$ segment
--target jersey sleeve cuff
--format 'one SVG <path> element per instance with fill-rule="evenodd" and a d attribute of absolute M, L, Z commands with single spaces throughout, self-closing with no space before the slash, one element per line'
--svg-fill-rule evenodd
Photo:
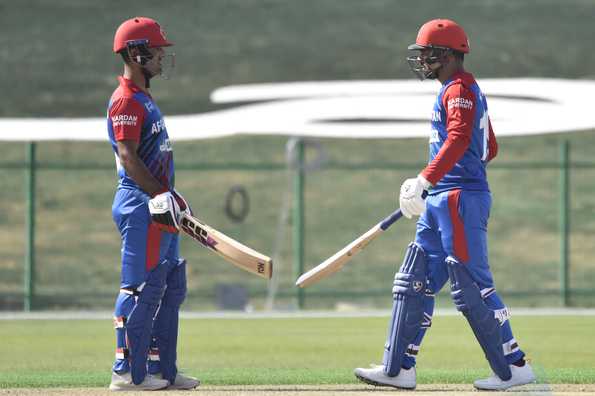
<path fill-rule="evenodd" d="M 433 184 L 428 181 L 421 173 L 418 175 L 418 179 L 424 190 L 427 190 L 433 187 Z"/>
<path fill-rule="evenodd" d="M 432 176 L 427 168 L 426 167 L 418 176 L 418 177 L 422 183 L 425 183 L 423 188 L 427 189 L 432 187 L 437 184 L 440 181 L 434 179 L 436 178 Z M 425 187 L 426 185 L 429 187 Z"/>

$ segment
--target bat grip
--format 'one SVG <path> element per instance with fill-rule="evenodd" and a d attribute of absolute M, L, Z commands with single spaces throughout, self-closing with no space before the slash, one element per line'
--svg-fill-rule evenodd
<path fill-rule="evenodd" d="M 388 216 L 384 220 L 380 222 L 380 228 L 384 231 L 390 227 L 393 223 L 400 219 L 403 215 L 401 209 L 399 208 Z M 428 194 L 427 190 L 424 190 L 422 194 L 422 198 L 424 199 L 426 198 Z"/>
<path fill-rule="evenodd" d="M 383 220 L 380 224 L 380 228 L 384 231 L 390 227 L 391 225 L 403 216 L 401 209 L 399 208 Z"/>

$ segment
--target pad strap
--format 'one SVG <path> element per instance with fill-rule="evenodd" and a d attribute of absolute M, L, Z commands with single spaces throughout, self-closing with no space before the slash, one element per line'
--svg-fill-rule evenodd
<path fill-rule="evenodd" d="M 138 296 L 140 295 L 140 291 L 139 291 L 135 288 L 121 288 L 120 290 L 120 294 L 121 293 L 137 297 Z"/>
<path fill-rule="evenodd" d="M 127 348 L 116 348 L 116 352 L 115 355 L 116 359 L 127 359 L 129 356 L 129 349 Z"/>

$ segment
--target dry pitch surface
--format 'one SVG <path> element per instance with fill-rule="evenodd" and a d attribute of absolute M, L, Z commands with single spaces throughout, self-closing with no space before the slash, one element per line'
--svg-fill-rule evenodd
<path fill-rule="evenodd" d="M 198 395 L 207 396 L 255 396 L 259 395 L 270 396 L 324 396 L 329 395 L 352 396 L 372 395 L 376 396 L 393 395 L 399 391 L 389 388 L 372 387 L 367 385 L 348 384 L 350 385 L 297 385 L 275 386 L 202 386 L 193 391 L 164 391 L 147 393 L 151 395 L 189 395 L 194 393 Z M 505 392 L 477 392 L 471 385 L 461 384 L 424 384 L 419 386 L 415 392 L 406 392 L 412 395 L 429 395 L 434 396 L 443 394 L 470 395 L 486 394 L 493 395 L 507 394 L 534 395 L 562 395 L 566 396 L 575 395 L 595 395 L 595 384 L 578 385 L 574 384 L 543 384 L 529 385 Z M 97 396 L 104 395 L 137 395 L 139 392 L 121 392 L 115 393 L 103 388 L 46 388 L 44 389 L 0 389 L 0 395 L 49 395 Z"/>

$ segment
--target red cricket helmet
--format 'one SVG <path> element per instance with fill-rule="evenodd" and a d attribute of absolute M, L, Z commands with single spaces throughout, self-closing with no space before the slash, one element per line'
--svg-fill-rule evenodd
<path fill-rule="evenodd" d="M 166 39 L 165 34 L 160 25 L 153 19 L 145 17 L 135 17 L 124 22 L 120 25 L 115 34 L 113 47 L 113 51 L 117 53 L 126 48 L 131 44 L 145 44 L 148 48 L 170 46 L 175 45 Z"/>
<path fill-rule="evenodd" d="M 419 30 L 415 43 L 408 47 L 409 50 L 418 50 L 435 47 L 442 48 L 447 48 L 464 53 L 470 52 L 468 37 L 462 27 L 452 20 L 446 19 L 434 19 L 424 24 Z"/>

